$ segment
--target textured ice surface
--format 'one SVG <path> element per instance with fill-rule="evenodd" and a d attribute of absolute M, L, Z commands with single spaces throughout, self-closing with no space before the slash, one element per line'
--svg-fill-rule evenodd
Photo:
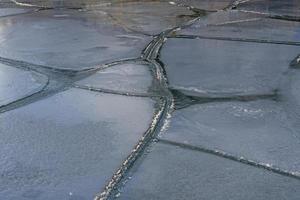
<path fill-rule="evenodd" d="M 84 200 L 91 199 L 103 188 L 105 184 L 127 156 L 150 124 L 154 110 L 154 102 L 149 99 L 96 93 L 86 90 L 72 89 L 23 107 L 0 115 L 0 133 L 1 137 L 0 144 L 0 200 L 16 199 L 20 200 L 33 199 L 51 200 L 56 199 L 77 199 Z"/>
<path fill-rule="evenodd" d="M 180 25 L 185 22 L 192 19 L 194 13 L 183 7 L 179 7 L 168 2 L 142 1 L 137 1 L 133 2 L 114 4 L 106 6 L 100 6 L 96 8 L 106 12 L 110 15 L 116 20 L 116 23 L 123 25 L 127 29 L 148 34 L 158 34 L 167 29 Z"/>
<path fill-rule="evenodd" d="M 83 12 L 58 9 L 60 10 L 48 10 L 20 16 L 8 17 L 0 20 L 0 56 L 4 57 L 57 68 L 66 68 L 79 69 L 88 68 L 94 65 L 122 58 L 134 57 L 138 57 L 143 48 L 148 44 L 152 38 L 137 34 L 127 33 L 121 26 L 117 25 L 103 12 Z"/>
<path fill-rule="evenodd" d="M 221 11 L 209 13 L 208 15 L 196 21 L 190 26 L 184 27 L 183 31 L 185 30 L 189 30 L 195 28 L 203 28 L 203 26 L 214 25 L 220 25 L 230 23 L 235 23 L 242 22 L 246 20 L 247 21 L 251 19 L 254 20 L 252 19 L 262 18 L 263 16 L 258 14 L 252 13 L 243 12 L 236 10 L 227 10 L 225 11 Z"/>
<path fill-rule="evenodd" d="M 182 4 L 194 7 L 200 9 L 212 11 L 215 10 L 219 10 L 223 9 L 227 7 L 232 3 L 235 1 L 233 0 L 198 0 L 174 0 L 174 2 L 181 4 Z"/>
<path fill-rule="evenodd" d="M 124 199 L 137 200 L 143 199 L 152 200 L 164 200 L 168 199 L 177 200 L 187 199 L 192 200 L 222 200 L 226 199 L 235 200 L 264 200 L 269 199 L 280 200 L 285 199 L 294 200 L 298 200 L 300 193 L 299 189 L 300 185 L 299 181 L 247 165 L 200 152 L 187 150 L 176 147 L 158 143 L 153 148 L 152 152 L 146 156 L 141 164 L 133 169 L 135 173 L 122 190 L 121 195 L 119 199 L 126 200 Z"/>
<path fill-rule="evenodd" d="M 281 94 L 282 92 L 281 98 L 285 109 L 287 110 L 289 117 L 290 124 L 292 124 L 294 128 L 294 129 L 297 133 L 297 138 L 300 138 L 300 86 L 300 70 L 298 69 L 290 69 L 285 80 L 282 84 L 281 89 Z M 300 164 L 298 166 L 300 169 Z"/>
<path fill-rule="evenodd" d="M 191 26 L 184 29 L 178 31 L 177 34 L 198 36 L 217 37 L 237 38 L 244 39 L 253 39 L 274 40 L 294 42 L 300 42 L 300 22 L 279 20 L 267 18 L 262 18 L 262 16 L 257 15 L 253 14 L 240 12 L 236 11 L 229 11 L 227 12 L 219 12 L 209 15 L 206 19 L 198 21 Z"/>
<path fill-rule="evenodd" d="M 133 2 L 137 4 L 143 5 L 149 7 L 149 3 L 152 4 L 157 4 L 155 5 L 162 4 L 159 9 L 163 8 L 165 3 L 169 3 L 172 5 L 176 3 L 192 6 L 200 9 L 213 10 L 217 10 L 222 9 L 229 5 L 229 4 L 235 0 L 200 0 L 202 1 L 196 0 L 173 0 L 175 1 L 163 0 L 159 1 L 153 0 L 146 0 L 141 1 L 135 0 L 100 0 L 102 1 L 96 0 L 17 0 L 20 6 L 22 4 L 27 4 L 45 7 L 62 8 L 87 8 L 85 7 L 94 9 L 103 6 L 109 6 L 112 4 L 118 4 L 123 5 L 129 3 L 129 5 Z M 1 0 L 0 4 L 12 6 L 16 4 L 9 0 Z M 127 5 L 125 5 L 125 9 L 129 9 Z M 119 8 L 124 9 L 119 6 Z"/>
<path fill-rule="evenodd" d="M 122 92 L 137 93 L 147 93 L 147 92 L 151 86 L 152 82 L 152 78 L 151 69 L 149 65 L 143 64 L 127 63 L 122 64 L 118 64 L 102 70 L 97 71 L 96 73 L 91 76 L 76 83 L 77 85 L 82 86 L 111 90 L 114 90 Z"/>
<path fill-rule="evenodd" d="M 251 200 L 280 199 L 299 200 L 299 180 L 203 152 L 193 146 L 222 150 L 227 153 L 262 163 L 268 166 L 276 165 L 281 169 L 300 173 L 300 120 L 300 65 L 297 58 L 300 48 L 299 9 L 299 3 L 295 1 L 264 0 L 236 1 L 241 3 L 235 10 L 227 11 L 233 0 L 178 0 L 168 1 L 142 0 L 16 0 L 0 0 L 0 60 L 4 63 L 10 61 L 10 65 L 29 66 L 48 75 L 51 79 L 49 88 L 39 95 L 12 105 L 0 115 L 0 200 L 92 200 L 96 193 L 104 191 L 104 187 L 131 152 L 134 146 L 149 127 L 156 108 L 154 99 L 107 94 L 81 89 L 68 89 L 72 85 L 98 89 L 113 93 L 127 93 L 145 95 L 165 94 L 163 84 L 157 86 L 149 67 L 140 61 L 113 62 L 129 58 L 140 58 L 142 51 L 156 35 L 167 29 L 174 28 L 198 17 L 202 17 L 196 23 L 168 36 L 185 35 L 191 39 L 167 39 L 159 56 L 168 78 L 174 99 L 174 112 L 169 115 L 157 144 L 146 150 L 128 172 L 125 168 L 125 176 L 133 176 L 129 181 L 123 179 L 114 189 L 119 190 L 125 181 L 121 199 L 158 199 Z M 0 65 L 0 106 L 37 92 L 46 85 L 47 78 L 36 73 Z M 100 70 L 93 74 L 90 70 L 79 73 L 68 73 L 62 70 L 50 71 L 49 67 L 82 70 L 96 65 Z M 111 62 L 115 64 L 104 70 L 100 65 Z M 48 66 L 45 70 L 25 62 Z M 275 39 L 291 45 L 275 45 Z M 203 36 L 202 39 L 193 39 L 188 35 Z M 54 93 L 66 86 L 66 90 Z M 218 12 L 209 12 L 204 10 L 218 10 Z M 212 37 L 223 37 L 215 41 Z M 227 41 L 236 38 L 241 41 Z M 165 112 L 170 111 L 167 104 Z M 155 62 L 150 55 L 150 61 Z"/>
<path fill-rule="evenodd" d="M 291 16 L 300 17 L 300 5 L 299 1 L 295 0 L 283 0 L 285 1 L 279 0 L 251 0 L 240 4 L 238 7 L 238 9 L 250 11 L 268 13 L 278 15 L 286 15 Z"/>
<path fill-rule="evenodd" d="M 174 141 L 190 144 L 197 146 L 203 146 L 210 149 L 218 149 L 239 156 L 243 156 L 249 159 L 263 163 L 278 166 L 282 169 L 300 172 L 300 159 L 298 155 L 300 154 L 300 138 L 299 129 L 294 126 L 291 122 L 299 122 L 299 112 L 297 120 L 292 118 L 296 116 L 290 114 L 285 106 L 294 106 L 269 100 L 259 100 L 250 102 L 239 102 L 209 103 L 200 105 L 196 105 L 180 110 L 174 112 L 169 128 L 166 133 L 161 137 Z"/>
<path fill-rule="evenodd" d="M 94 5 L 98 3 L 99 5 L 99 0 L 1 0 L 0 2 L 0 6 L 5 7 L 38 7 L 57 8 L 85 8 L 83 7 Z M 100 3 L 100 4 L 104 2 L 109 2 L 109 0 L 101 0 Z"/>
<path fill-rule="evenodd" d="M 32 94 L 41 90 L 46 84 L 48 79 L 47 77 L 37 73 L 23 70 L 16 68 L 4 65 L 5 64 L 0 64 L 0 106 L 7 104 L 11 102 Z"/>
<path fill-rule="evenodd" d="M 289 67 L 290 62 L 300 53 L 300 47 L 294 46 L 240 42 L 199 39 L 176 39 L 168 39 L 165 45 L 162 49 L 161 58 L 164 63 L 169 81 L 172 88 L 194 91 L 200 94 L 213 94 L 224 95 L 233 94 L 237 95 L 244 94 L 254 94 L 271 93 L 279 87 L 279 82 L 283 74 Z"/>

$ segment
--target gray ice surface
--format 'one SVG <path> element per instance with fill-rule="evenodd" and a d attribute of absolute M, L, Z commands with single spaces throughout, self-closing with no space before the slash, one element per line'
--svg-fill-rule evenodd
<path fill-rule="evenodd" d="M 107 94 L 102 94 L 80 89 L 71 89 L 48 98 L 0 115 L 0 200 L 25 200 L 29 199 L 48 200 L 90 200 L 99 192 L 128 155 L 151 123 L 154 112 L 154 101 L 146 98 L 129 97 Z"/>
<path fill-rule="evenodd" d="M 265 199 L 280 200 L 286 199 L 293 200 L 298 200 L 300 193 L 299 189 L 300 185 L 300 181 L 286 177 L 267 171 L 219 157 L 201 152 L 188 150 L 173 146 L 158 143 L 154 145 L 152 151 L 147 155 L 142 158 L 143 162 L 133 168 L 134 175 L 127 181 L 125 186 L 121 191 L 120 200 L 139 200 L 143 199 L 152 200 L 200 200 L 258 200 L 267 200 Z"/>
<path fill-rule="evenodd" d="M 242 157 L 272 166 L 276 166 L 288 171 L 296 172 L 300 173 L 300 140 L 299 123 L 299 112 L 297 119 L 292 118 L 296 116 L 290 114 L 288 109 L 293 109 L 295 106 L 268 100 L 259 100 L 248 102 L 239 102 L 235 101 L 220 103 L 211 103 L 195 105 L 187 108 L 175 111 L 172 115 L 168 130 L 160 135 L 162 138 L 181 143 L 189 144 L 215 150 L 221 150 L 238 157 Z M 296 124 L 291 123 L 296 121 Z"/>
<path fill-rule="evenodd" d="M 300 22 L 279 20 L 267 18 L 263 16 L 251 13 L 245 13 L 233 10 L 234 11 L 221 12 L 213 13 L 202 20 L 198 21 L 191 26 L 185 28 L 176 32 L 176 34 L 181 35 L 203 36 L 210 37 L 236 38 L 243 39 L 270 40 L 290 42 L 300 42 Z"/>
<path fill-rule="evenodd" d="M 115 1 L 117 0 L 100 0 L 102 1 L 96 0 L 1 0 L 0 2 L 0 6 L 10 8 L 19 7 L 24 8 L 22 7 L 45 8 L 64 8 L 77 9 L 84 8 L 88 6 L 100 4 L 104 2 L 108 2 Z"/>
<path fill-rule="evenodd" d="M 274 15 L 291 16 L 300 18 L 300 2 L 297 0 L 283 0 L 285 1 L 279 0 L 250 0 L 240 4 L 237 8 L 239 9 L 248 11 L 253 12 L 259 12 L 266 13 Z"/>
<path fill-rule="evenodd" d="M 118 3 L 110 5 L 97 7 L 93 8 L 106 12 L 110 15 L 116 20 L 116 23 L 122 24 L 126 29 L 147 34 L 158 34 L 165 30 L 181 25 L 189 20 L 193 19 L 193 12 L 184 7 L 177 6 L 167 1 L 157 2 L 159 1 L 135 1 L 131 2 L 123 3 Z"/>
<path fill-rule="evenodd" d="M 300 47 L 294 46 L 271 44 L 251 43 L 231 41 L 227 41 L 200 39 L 186 39 L 172 38 L 167 40 L 161 51 L 161 58 L 165 66 L 167 75 L 170 83 L 170 87 L 175 89 L 192 91 L 201 95 L 215 95 L 219 96 L 238 95 L 269 94 L 278 89 L 283 74 L 288 70 L 290 62 L 300 53 Z"/>
<path fill-rule="evenodd" d="M 77 82 L 76 85 L 94 88 L 104 89 L 109 90 L 113 90 L 125 93 L 142 93 L 146 94 L 150 88 L 153 80 L 151 72 L 151 66 L 146 64 L 130 63 L 125 63 L 121 64 L 118 64 L 98 71 L 90 77 L 84 79 Z"/>
<path fill-rule="evenodd" d="M 32 11 L 32 9 L 28 9 L 16 8 L 1 8 L 1 5 L 0 7 L 0 17 L 8 16 L 13 15 L 22 14 L 27 12 Z"/>
<path fill-rule="evenodd" d="M 198 147 L 220 150 L 231 155 L 248 159 L 268 167 L 295 172 L 294 176 L 300 176 L 300 59 L 295 57 L 300 54 L 299 1 L 259 0 L 244 1 L 222 0 L 141 0 L 0 0 L 0 63 L 10 63 L 10 67 L 0 64 L 0 107 L 41 90 L 47 82 L 47 77 L 34 72 L 46 73 L 50 80 L 50 87 L 28 101 L 19 101 L 0 113 L 0 200 L 92 200 L 98 192 L 106 191 L 104 187 L 116 172 L 152 123 L 164 124 L 157 140 L 151 140 L 145 152 L 139 154 L 131 169 L 122 171 L 125 175 L 113 189 L 121 190 L 121 199 L 156 200 L 180 199 L 197 200 L 266 200 L 299 200 L 299 180 L 219 156 L 202 152 Z M 159 62 L 150 56 L 149 62 L 163 65 L 173 97 L 169 96 L 164 84 L 156 85 L 150 66 L 141 61 L 141 51 L 163 31 L 180 26 L 200 17 L 193 25 L 183 27 L 169 34 L 169 38 L 162 47 Z M 167 103 L 161 119 L 153 118 L 158 108 L 155 99 L 125 96 L 124 93 L 150 95 L 168 95 L 167 99 L 174 102 L 174 108 Z M 82 70 L 77 73 L 61 70 L 48 70 L 52 68 Z M 227 10 L 233 2 L 240 3 L 236 9 Z M 89 91 L 88 88 L 103 89 L 105 93 Z M 29 67 L 32 71 L 12 67 Z M 47 69 L 29 63 L 47 66 Z M 71 88 L 76 87 L 84 85 L 85 89 Z M 177 35 L 189 39 L 173 38 Z M 192 39 L 191 35 L 203 38 Z M 155 130 L 160 131 L 160 125 Z"/>
<path fill-rule="evenodd" d="M 38 92 L 43 89 L 47 83 L 48 79 L 46 76 L 33 72 L 16 68 L 2 64 L 0 64 L 0 106 L 4 105 L 22 98 L 32 94 Z"/>
<path fill-rule="evenodd" d="M 174 0 L 176 3 L 190 6 L 194 7 L 198 9 L 206 10 L 211 11 L 221 10 L 226 8 L 231 5 L 234 1 L 235 0 Z M 170 2 L 172 2 L 171 0 Z"/>
<path fill-rule="evenodd" d="M 11 6 L 9 7 L 17 6 L 26 5 L 42 7 L 59 8 L 80 8 L 95 9 L 100 8 L 104 6 L 116 6 L 119 8 L 124 9 L 120 5 L 126 7 L 125 10 L 129 9 L 128 5 L 136 4 L 143 5 L 146 7 L 151 7 L 151 5 L 157 5 L 156 7 L 161 10 L 164 8 L 166 8 L 164 4 L 167 3 L 171 5 L 178 4 L 182 4 L 195 7 L 199 9 L 212 10 L 219 10 L 224 8 L 231 4 L 235 0 L 200 0 L 202 1 L 196 0 L 162 0 L 158 1 L 154 0 L 141 0 L 143 1 L 137 0 L 100 0 L 102 1 L 96 0 L 1 0 L 0 5 Z M 177 12 L 184 9 L 178 8 Z M 13 1 L 18 2 L 14 3 Z M 144 8 L 147 9 L 149 8 Z"/>
<path fill-rule="evenodd" d="M 57 9 L 59 10 L 47 10 L 21 16 L 6 17 L 0 20 L 0 56 L 6 58 L 24 61 L 31 63 L 49 66 L 55 68 L 61 68 L 82 69 L 124 58 L 139 57 L 141 52 L 146 45 L 151 41 L 151 37 L 138 34 L 129 33 L 110 19 L 105 12 L 85 12 Z"/>

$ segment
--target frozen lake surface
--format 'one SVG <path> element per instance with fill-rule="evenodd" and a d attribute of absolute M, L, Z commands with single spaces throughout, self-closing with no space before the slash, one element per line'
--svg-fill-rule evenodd
<path fill-rule="evenodd" d="M 263 0 L 180 0 L 168 1 L 102 0 L 1 0 L 0 5 L 0 200 L 84 200 L 133 199 L 160 200 L 205 199 L 298 200 L 300 195 L 300 5 L 298 1 Z"/>

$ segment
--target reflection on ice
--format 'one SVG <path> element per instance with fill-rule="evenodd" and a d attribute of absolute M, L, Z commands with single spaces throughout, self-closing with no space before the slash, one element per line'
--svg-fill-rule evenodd
<path fill-rule="evenodd" d="M 0 8 L 0 17 L 15 15 L 25 13 L 33 10 L 30 9 L 27 9 L 15 8 Z"/>
<path fill-rule="evenodd" d="M 150 126 L 154 112 L 154 102 L 148 98 L 127 97 L 107 94 L 103 94 L 77 89 L 71 89 L 35 103 L 0 115 L 0 132 L 1 138 L 0 143 L 1 147 L 0 152 L 0 199 L 24 199 L 28 196 L 37 199 L 66 199 L 71 192 L 73 196 L 84 200 L 91 199 L 104 185 L 127 156 L 144 133 Z"/>
<path fill-rule="evenodd" d="M 121 92 L 126 93 L 141 93 L 146 94 L 151 87 L 152 81 L 151 66 L 146 64 L 130 63 L 124 63 L 122 64 L 117 64 L 108 68 L 101 70 L 97 71 L 96 73 L 91 76 L 87 78 L 77 82 L 76 84 L 80 86 L 84 86 L 88 88 L 96 88 L 108 90 L 112 90 Z"/>
<path fill-rule="evenodd" d="M 123 37 L 128 34 L 121 27 L 112 23 L 105 14 L 101 13 L 65 11 L 61 10 L 49 10 L 27 15 L 0 19 L 0 29 L 2 29 L 0 37 L 2 41 L 0 45 L 0 56 L 2 57 L 24 61 L 31 63 L 60 68 L 82 69 L 91 67 L 98 64 L 101 64 L 122 58 L 138 57 L 143 48 L 152 39 L 141 35 L 133 34 L 129 34 L 129 37 Z M 9 19 L 14 24 L 6 24 Z M 135 37 L 130 37 L 132 35 Z"/>
<path fill-rule="evenodd" d="M 299 67 L 300 37 L 298 3 L 292 0 L 282 1 L 257 0 L 249 1 L 217 0 L 130 1 L 124 0 L 17 0 L 1 0 L 0 6 L 0 98 L 0 199 L 34 200 L 90 200 L 100 191 L 104 196 L 114 195 L 122 199 L 215 199 L 299 200 L 299 183 L 300 171 L 300 92 L 300 74 Z M 127 176 L 133 177 L 120 192 L 121 184 Z M 153 96 L 159 96 L 162 102 L 155 102 Z M 190 26 L 180 26 L 188 22 L 196 22 Z"/>
<path fill-rule="evenodd" d="M 40 91 L 41 90 L 46 86 L 48 79 L 47 77 L 37 73 L 23 70 L 19 69 L 9 66 L 3 65 L 5 64 L 0 64 L 0 106 L 4 105 Z"/>

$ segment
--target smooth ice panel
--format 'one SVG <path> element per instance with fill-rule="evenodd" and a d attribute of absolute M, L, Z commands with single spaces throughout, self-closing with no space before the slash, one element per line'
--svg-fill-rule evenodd
<path fill-rule="evenodd" d="M 284 199 L 297 200 L 300 194 L 299 190 L 300 184 L 298 180 L 293 179 L 276 174 L 257 168 L 212 155 L 200 152 L 183 149 L 176 147 L 158 143 L 154 146 L 152 151 L 143 158 L 144 162 L 133 169 L 135 173 L 126 183 L 125 187 L 121 191 L 121 196 L 117 199 L 126 200 L 128 199 L 135 200 L 145 199 L 150 200 L 164 200 L 168 199 L 177 200 L 187 199 L 192 200 L 222 200 L 226 199 L 235 200 L 262 200 L 269 199 L 280 200 Z"/>
<path fill-rule="evenodd" d="M 123 92 L 134 93 L 147 93 L 152 83 L 152 78 L 151 69 L 149 65 L 143 64 L 128 63 L 115 65 L 105 69 L 97 71 L 96 73 L 89 77 L 85 79 L 78 81 L 76 84 L 80 86 L 112 90 Z"/>
<path fill-rule="evenodd" d="M 0 176 L 0 200 L 15 199 L 21 200 L 34 199 L 48 200 L 59 199 L 77 199 L 84 200 L 91 199 L 101 190 L 112 175 L 130 153 L 134 146 L 151 124 L 154 111 L 154 101 L 146 98 L 128 97 L 117 95 L 95 93 L 88 90 L 72 89 L 58 94 L 51 97 L 0 115 Z"/>
<path fill-rule="evenodd" d="M 266 13 L 274 15 L 280 15 L 284 16 L 286 15 L 294 17 L 300 17 L 300 5 L 299 1 L 295 0 L 283 0 L 285 1 L 279 0 L 256 0 L 252 1 L 246 1 L 245 2 L 240 4 L 237 8 L 241 10 L 244 10 L 253 12 L 257 12 Z"/>
<path fill-rule="evenodd" d="M 193 25 L 178 31 L 177 30 L 177 34 L 182 35 L 186 35 L 208 37 L 230 38 L 237 39 L 246 40 L 248 39 L 260 41 L 260 40 L 267 41 L 277 41 L 289 43 L 300 43 L 300 23 L 296 21 L 289 21 L 265 18 L 263 16 L 251 13 L 246 13 L 235 11 L 228 11 L 226 12 L 220 12 L 214 13 L 202 20 L 197 21 Z"/>
<path fill-rule="evenodd" d="M 22 14 L 33 10 L 30 9 L 26 9 L 16 8 L 0 8 L 0 17 L 10 16 L 13 15 Z M 1 1 L 0 4 L 1 6 Z"/>
<path fill-rule="evenodd" d="M 269 94 L 278 89 L 282 76 L 288 69 L 291 61 L 296 58 L 300 51 L 300 47 L 295 46 L 268 44 L 250 43 L 231 41 L 226 41 L 199 39 L 172 39 L 167 41 L 161 52 L 161 58 L 165 65 L 167 75 L 170 83 L 170 87 L 177 89 L 192 91 L 202 95 L 212 94 L 221 95 L 244 95 Z"/>
<path fill-rule="evenodd" d="M 2 106 L 9 103 L 25 97 L 34 93 L 38 92 L 43 89 L 43 88 L 47 83 L 48 78 L 45 76 L 37 73 L 24 70 L 23 70 L 2 64 L 0 64 L 0 106 Z"/>
<path fill-rule="evenodd" d="M 55 68 L 80 69 L 84 69 L 92 67 L 96 65 L 118 60 L 122 58 L 131 58 L 139 57 L 141 52 L 146 45 L 150 42 L 151 38 L 138 34 L 129 33 L 120 26 L 116 24 L 103 12 L 85 12 L 57 9 L 59 10 L 47 10 L 21 16 L 7 17 L 0 20 L 0 56 L 6 58 L 29 62 L 30 63 L 44 65 Z"/>
<path fill-rule="evenodd" d="M 169 140 L 203 147 L 210 149 L 214 149 L 221 150 L 238 157 L 242 156 L 246 158 L 257 162 L 276 166 L 282 169 L 300 173 L 300 159 L 298 155 L 300 154 L 300 138 L 299 129 L 291 123 L 297 121 L 299 125 L 299 118 L 294 118 L 295 116 L 286 109 L 286 106 L 290 106 L 292 110 L 295 106 L 270 100 L 256 100 L 258 101 L 244 102 L 235 101 L 220 103 L 210 103 L 191 106 L 187 108 L 175 111 L 172 116 L 169 128 L 166 132 L 162 134 L 162 137 Z"/>

